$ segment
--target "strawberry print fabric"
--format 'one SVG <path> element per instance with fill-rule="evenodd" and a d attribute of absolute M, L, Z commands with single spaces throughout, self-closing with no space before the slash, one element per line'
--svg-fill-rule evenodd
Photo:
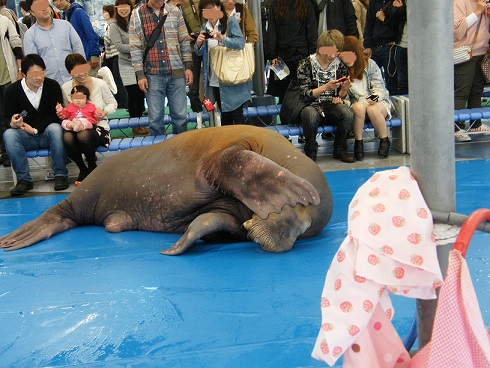
<path fill-rule="evenodd" d="M 443 283 L 436 252 L 436 247 L 432 233 L 433 225 L 431 214 L 424 200 L 417 183 L 407 167 L 375 173 L 357 192 L 349 205 L 347 237 L 341 245 L 328 270 L 321 300 L 322 322 L 312 356 L 332 366 L 340 356 L 356 342 L 357 352 L 349 352 L 348 357 L 356 354 L 356 359 L 373 362 L 378 353 L 393 357 L 378 367 L 407 367 L 410 359 L 399 338 L 395 339 L 396 332 L 390 322 L 394 312 L 388 292 L 413 298 L 432 299 L 436 298 L 435 289 Z M 396 348 L 380 342 L 383 338 L 373 340 L 370 336 L 380 337 L 383 333 L 388 340 L 395 341 Z M 377 308 L 385 314 L 386 321 L 375 321 L 373 314 Z M 372 328 L 376 322 L 380 323 L 386 327 L 374 333 L 364 333 Z M 344 367 L 357 367 L 349 364 L 347 355 L 344 360 Z"/>
<path fill-rule="evenodd" d="M 440 291 L 431 340 L 423 349 L 418 352 L 412 360 L 410 366 L 414 368 L 444 368 L 448 367 L 469 368 L 490 368 L 490 345 L 488 332 L 485 327 L 469 271 L 466 262 L 459 251 L 453 250 L 450 254 L 446 279 Z"/>

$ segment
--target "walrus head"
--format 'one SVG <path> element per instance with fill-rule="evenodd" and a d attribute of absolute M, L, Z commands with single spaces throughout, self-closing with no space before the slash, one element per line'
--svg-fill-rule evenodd
<path fill-rule="evenodd" d="M 311 224 L 311 220 L 306 211 L 302 211 L 299 216 L 290 206 L 285 206 L 280 213 L 271 213 L 266 220 L 262 220 L 260 217 L 254 214 L 251 219 L 243 223 L 243 227 L 248 231 L 247 235 L 249 239 L 253 240 L 257 243 L 266 251 L 279 253 L 289 251 L 298 237 L 305 232 Z"/>

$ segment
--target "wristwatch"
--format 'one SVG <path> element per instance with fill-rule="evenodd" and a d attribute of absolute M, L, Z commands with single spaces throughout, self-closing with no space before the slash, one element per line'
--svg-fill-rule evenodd
<path fill-rule="evenodd" d="M 34 136 L 38 135 L 38 130 L 35 128 L 33 128 L 33 134 Z"/>

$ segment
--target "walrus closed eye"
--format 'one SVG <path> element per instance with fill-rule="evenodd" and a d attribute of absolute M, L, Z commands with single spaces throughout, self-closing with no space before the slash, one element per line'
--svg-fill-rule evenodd
<path fill-rule="evenodd" d="M 15 250 L 35 244 L 65 230 L 82 225 L 100 225 L 112 232 L 131 230 L 177 233 L 184 234 L 177 243 L 161 253 L 171 255 L 182 254 L 197 240 L 215 233 L 224 233 L 243 240 L 249 238 L 257 242 L 267 251 L 282 252 L 290 250 L 296 239 L 316 235 L 328 222 L 332 213 L 332 198 L 326 179 L 319 167 L 278 133 L 259 127 L 236 125 L 190 131 L 150 146 L 125 150 L 105 160 L 69 196 L 36 219 L 25 224 L 15 231 L 0 238 L 0 246 L 5 250 Z"/>

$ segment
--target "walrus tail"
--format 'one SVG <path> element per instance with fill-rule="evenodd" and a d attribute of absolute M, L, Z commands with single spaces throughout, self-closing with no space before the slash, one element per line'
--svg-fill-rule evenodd
<path fill-rule="evenodd" d="M 1 237 L 0 238 L 0 247 L 7 251 L 15 250 L 27 247 L 44 240 L 48 239 L 54 235 L 75 227 L 79 225 L 75 221 L 58 215 L 48 210 L 36 219 L 26 223 L 14 231 Z"/>

